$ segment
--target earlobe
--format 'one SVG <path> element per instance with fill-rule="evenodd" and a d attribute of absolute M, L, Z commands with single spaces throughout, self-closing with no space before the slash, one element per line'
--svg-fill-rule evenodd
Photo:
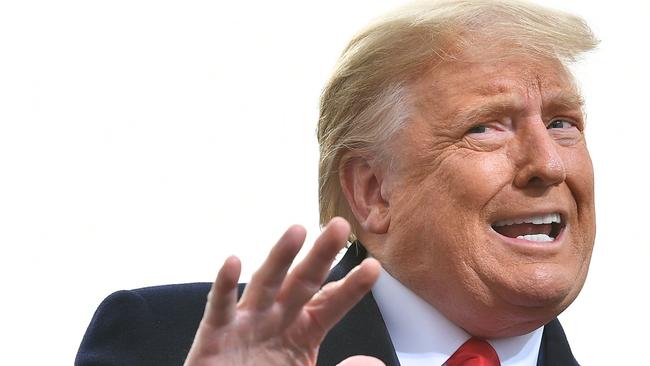
<path fill-rule="evenodd" d="M 364 231 L 375 234 L 383 234 L 387 232 L 390 222 L 390 211 L 389 202 L 384 191 L 381 189 L 384 182 L 382 171 L 372 166 L 365 158 L 357 157 L 343 156 L 339 170 L 340 183 L 350 208 L 360 226 Z"/>

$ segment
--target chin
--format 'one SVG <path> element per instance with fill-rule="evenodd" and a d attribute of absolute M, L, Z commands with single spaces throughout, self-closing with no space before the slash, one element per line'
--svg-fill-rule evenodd
<path fill-rule="evenodd" d="M 501 292 L 504 299 L 515 306 L 534 307 L 555 308 L 563 304 L 570 304 L 578 293 L 579 289 L 576 289 L 575 276 L 571 276 L 553 271 L 553 268 L 536 268 L 533 273 L 522 273 L 522 276 L 517 283 L 510 285 L 506 285 Z"/>
<path fill-rule="evenodd" d="M 566 271 L 563 266 L 550 264 L 527 265 L 520 269 L 516 277 L 507 278 L 494 278 L 494 283 L 485 283 L 487 294 L 484 299 L 485 303 L 478 305 L 475 309 L 476 314 L 482 314 L 474 319 L 472 324 L 463 324 L 463 328 L 474 336 L 492 338 L 516 336 L 529 333 L 553 320 L 569 306 L 577 296 L 584 282 L 585 276 L 573 271 Z"/>
<path fill-rule="evenodd" d="M 584 282 L 585 276 L 581 276 L 575 273 L 569 273 L 562 271 L 563 267 L 555 265 L 538 265 L 523 272 L 515 283 L 505 283 L 500 286 L 493 288 L 493 293 L 496 299 L 496 303 L 504 304 L 503 309 L 510 313 L 510 317 L 506 314 L 502 314 L 503 318 L 511 320 L 510 332 L 500 332 L 505 333 L 512 333 L 509 335 L 525 334 L 549 322 L 565 310 L 575 299 L 579 293 Z"/>

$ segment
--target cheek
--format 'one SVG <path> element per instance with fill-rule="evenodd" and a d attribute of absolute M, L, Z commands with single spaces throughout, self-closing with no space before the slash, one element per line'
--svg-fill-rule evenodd
<path fill-rule="evenodd" d="M 568 185 L 576 199 L 577 203 L 593 206 L 594 194 L 594 176 L 592 162 L 586 147 L 584 146 L 576 150 L 568 151 L 564 154 L 564 158 Z"/>
<path fill-rule="evenodd" d="M 417 251 L 421 257 L 424 252 L 434 258 L 437 266 L 449 266 L 455 263 L 473 263 L 477 253 L 483 253 L 484 240 L 476 240 L 485 230 L 484 210 L 492 198 L 506 185 L 511 181 L 512 168 L 505 154 L 499 152 L 479 153 L 457 151 L 439 160 L 435 167 L 415 163 L 409 167 L 409 171 L 421 172 L 425 169 L 429 169 L 426 174 L 404 180 L 397 186 L 391 201 L 391 227 L 400 239 L 402 249 L 401 253 Z"/>
<path fill-rule="evenodd" d="M 584 245 L 590 247 L 593 242 L 595 234 L 595 216 L 594 193 L 594 176 L 592 164 L 589 154 L 585 146 L 583 146 L 578 149 L 571 151 L 567 151 L 564 156 L 566 172 L 566 182 L 571 194 L 575 201 L 577 214 L 575 221 L 578 231 L 576 234 L 580 236 Z"/>
<path fill-rule="evenodd" d="M 443 153 L 432 159 L 420 158 L 411 160 L 411 164 L 403 169 L 398 176 L 406 177 L 395 185 L 391 196 L 391 225 L 394 229 L 409 228 L 410 236 L 427 235 L 435 235 L 439 238 L 444 237 L 453 242 L 466 239 L 485 225 L 484 217 L 488 214 L 485 209 L 492 198 L 512 181 L 512 165 L 506 154 L 500 151 L 479 153 L 459 149 Z M 434 164 L 426 163 L 433 160 Z"/>
<path fill-rule="evenodd" d="M 482 210 L 496 194 L 512 181 L 512 164 L 504 152 L 494 151 L 496 152 L 468 153 L 462 155 L 442 166 L 444 173 L 444 181 L 438 183 L 443 186 L 454 207 L 463 208 L 467 214 L 485 214 Z"/>

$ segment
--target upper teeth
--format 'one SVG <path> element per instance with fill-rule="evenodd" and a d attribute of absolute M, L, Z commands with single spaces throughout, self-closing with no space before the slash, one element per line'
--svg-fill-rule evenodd
<path fill-rule="evenodd" d="M 507 220 L 501 220 L 494 223 L 495 227 L 524 223 L 541 224 L 561 223 L 561 218 L 559 213 L 552 213 L 550 214 L 520 218 L 513 219 Z"/>

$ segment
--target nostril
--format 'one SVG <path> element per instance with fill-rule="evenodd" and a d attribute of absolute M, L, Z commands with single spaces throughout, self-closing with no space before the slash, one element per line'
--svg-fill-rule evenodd
<path fill-rule="evenodd" d="M 539 176 L 534 176 L 530 178 L 529 177 L 527 184 L 528 187 L 535 188 L 544 188 L 552 185 L 554 184 L 545 179 Z"/>
<path fill-rule="evenodd" d="M 560 184 L 564 179 L 552 179 L 552 177 L 545 178 L 540 176 L 532 176 L 534 177 L 530 177 L 526 183 L 527 186 L 532 187 L 548 187 Z"/>

